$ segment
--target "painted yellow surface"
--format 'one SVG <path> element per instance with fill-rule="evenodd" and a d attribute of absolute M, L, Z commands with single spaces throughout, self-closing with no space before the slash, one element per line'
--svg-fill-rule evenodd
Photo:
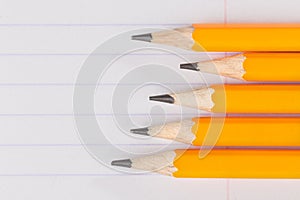
<path fill-rule="evenodd" d="M 200 118 L 194 118 L 193 121 L 195 122 L 192 128 L 192 132 L 196 135 L 196 139 L 191 144 L 198 146 L 203 145 L 204 137 L 215 137 L 215 135 L 210 136 L 210 132 L 215 131 L 219 131 L 219 137 L 215 138 L 217 139 L 216 146 L 300 146 L 300 117 L 234 117 L 218 118 L 202 117 Z M 216 130 L 215 126 L 216 128 L 222 127 L 222 129 Z"/>
<path fill-rule="evenodd" d="M 245 51 L 300 51 L 300 24 L 197 24 L 193 25 L 195 29 L 193 33 L 193 38 L 196 44 L 193 49 L 196 51 L 198 50 L 197 45 L 203 49 L 207 51 L 218 51 L 223 52 L 230 51 L 234 52 Z"/>
<path fill-rule="evenodd" d="M 206 157 L 199 159 L 199 150 L 176 150 L 177 157 L 173 164 L 178 170 L 172 174 L 176 177 L 199 178 L 300 178 L 300 150 L 212 150 Z"/>
<path fill-rule="evenodd" d="M 215 104 L 211 111 L 214 112 L 241 113 L 300 113 L 300 85 L 294 84 L 295 85 L 287 84 L 283 85 L 273 84 L 233 84 L 231 85 L 215 85 L 211 86 L 215 91 L 212 95 L 212 99 Z"/>
<path fill-rule="evenodd" d="M 249 81 L 283 81 L 300 82 L 300 53 L 243 53 L 246 58 L 243 64 L 244 70 L 245 68 L 245 73 L 242 79 Z"/>

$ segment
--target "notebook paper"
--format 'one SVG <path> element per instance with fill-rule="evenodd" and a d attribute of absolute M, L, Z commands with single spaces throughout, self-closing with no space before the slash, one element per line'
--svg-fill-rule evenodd
<path fill-rule="evenodd" d="M 95 84 L 87 82 L 78 84 L 76 80 L 85 62 L 96 49 L 111 38 L 132 31 L 140 31 L 145 28 L 156 29 L 180 27 L 194 23 L 267 22 L 299 22 L 299 2 L 278 0 L 272 3 L 257 1 L 218 0 L 208 1 L 155 1 L 147 2 L 134 0 L 130 1 L 58 1 L 40 2 L 30 1 L 3 1 L 0 10 L 0 92 L 1 96 L 0 113 L 0 126 L 1 130 L 0 155 L 0 195 L 6 199 L 67 199 L 100 199 L 181 199 L 187 197 L 194 198 L 213 199 L 299 199 L 300 180 L 246 180 L 208 179 L 176 179 L 151 173 L 141 174 L 130 174 L 104 165 L 93 157 L 82 144 L 74 118 L 73 97 L 75 87 L 92 88 Z M 207 74 L 202 77 L 193 73 L 179 70 L 177 66 L 182 59 L 172 53 L 153 49 L 144 49 L 124 56 L 112 64 L 95 91 L 95 99 L 94 109 L 97 121 L 102 124 L 103 132 L 113 146 L 119 149 L 123 154 L 111 156 L 113 160 L 133 154 L 141 155 L 167 148 L 186 148 L 186 145 L 158 139 L 145 139 L 129 136 L 127 130 L 132 127 L 126 124 L 117 124 L 115 118 L 121 119 L 130 117 L 136 127 L 157 123 L 161 120 L 174 121 L 181 118 L 208 114 L 190 109 L 181 110 L 179 107 L 150 103 L 146 99 L 149 94 L 157 94 L 173 90 L 177 91 L 208 84 L 223 82 L 230 83 L 236 81 Z M 184 82 L 165 81 L 162 86 L 158 84 L 148 84 L 141 87 L 138 83 L 139 78 L 119 83 L 123 77 L 137 67 L 152 63 L 164 65 L 171 72 L 189 80 L 189 85 Z M 113 95 L 116 88 L 126 91 L 137 91 L 128 100 L 128 112 L 117 113 L 112 110 Z M 223 57 L 223 53 L 212 54 L 187 52 L 182 52 L 183 57 L 194 60 L 210 57 Z M 103 143 L 90 144 L 104 150 L 111 145 Z M 93 113 L 75 113 L 78 117 L 87 118 L 92 117 Z M 144 47 L 158 47 L 154 45 L 135 44 Z M 163 48 L 172 52 L 174 49 Z M 107 53 L 118 54 L 108 50 Z"/>

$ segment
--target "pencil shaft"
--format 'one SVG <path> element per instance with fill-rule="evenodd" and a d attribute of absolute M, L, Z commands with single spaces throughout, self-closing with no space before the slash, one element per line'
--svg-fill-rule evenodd
<path fill-rule="evenodd" d="M 300 25 L 283 25 L 279 24 L 267 25 L 268 24 L 263 25 L 251 24 L 245 25 L 241 24 L 215 25 L 198 24 L 194 26 L 193 38 L 195 43 L 193 50 L 199 50 L 203 51 L 203 49 L 207 51 L 231 51 L 235 52 L 242 51 L 300 51 Z"/>
<path fill-rule="evenodd" d="M 215 91 L 212 95 L 212 99 L 215 104 L 211 110 L 214 112 L 222 112 L 226 111 L 228 113 L 300 113 L 300 85 L 293 85 L 285 84 L 287 85 L 265 84 L 251 84 L 247 85 L 217 85 L 211 86 Z"/>
<path fill-rule="evenodd" d="M 204 178 L 300 178 L 300 150 L 212 150 L 205 158 L 199 159 L 199 154 L 198 150 L 176 150 L 177 157 L 174 162 L 174 167 L 178 170 L 172 174 L 177 177 Z"/>
<path fill-rule="evenodd" d="M 213 133 L 217 132 L 219 136 L 215 138 L 216 142 L 215 146 L 270 146 L 274 147 L 279 146 L 300 146 L 300 117 L 237 117 L 215 118 L 203 117 L 201 118 L 195 118 L 192 120 L 196 123 L 191 127 L 191 132 L 196 136 L 192 143 L 194 145 L 198 146 L 202 145 L 206 138 L 211 138 L 215 136 Z"/>
<path fill-rule="evenodd" d="M 243 53 L 246 58 L 243 63 L 243 67 L 246 73 L 243 75 L 243 79 L 249 81 L 270 81 L 285 82 L 283 81 L 292 82 L 300 82 L 300 72 L 299 68 L 300 64 L 300 53 Z"/>

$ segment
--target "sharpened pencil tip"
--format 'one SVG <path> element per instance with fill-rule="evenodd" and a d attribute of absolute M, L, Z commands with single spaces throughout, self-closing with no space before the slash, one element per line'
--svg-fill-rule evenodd
<path fill-rule="evenodd" d="M 118 166 L 122 167 L 131 168 L 132 166 L 132 161 L 129 159 L 124 159 L 122 160 L 115 160 L 111 162 L 111 165 L 114 166 Z"/>
<path fill-rule="evenodd" d="M 130 38 L 133 40 L 142 41 L 148 42 L 151 42 L 152 38 L 152 37 L 151 33 L 147 33 L 149 34 L 134 35 Z"/>
<path fill-rule="evenodd" d="M 134 134 L 142 135 L 149 136 L 148 132 L 149 130 L 147 127 L 145 128 L 140 128 L 134 129 L 130 129 L 130 132 Z"/>
<path fill-rule="evenodd" d="M 167 94 L 164 95 L 152 96 L 149 97 L 149 100 L 153 101 L 157 101 L 167 103 L 174 104 L 175 101 L 173 97 Z"/>
<path fill-rule="evenodd" d="M 197 63 L 186 63 L 184 64 L 180 64 L 180 69 L 185 69 L 197 71 L 201 71 L 198 69 Z"/>

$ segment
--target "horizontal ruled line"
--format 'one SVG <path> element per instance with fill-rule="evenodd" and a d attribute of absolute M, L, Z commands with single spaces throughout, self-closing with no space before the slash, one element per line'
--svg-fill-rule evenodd
<path fill-rule="evenodd" d="M 44 114 L 26 113 L 19 113 L 15 114 L 0 114 L 0 117 L 72 117 L 76 116 L 81 117 L 102 116 L 106 117 L 109 116 L 149 116 L 150 114 L 148 113 L 137 113 L 131 114 L 121 113 L 115 114 L 109 113 L 105 113 L 87 114 L 74 114 L 70 113 L 64 114 L 52 114 L 48 113 Z M 181 115 L 190 116 L 194 116 L 197 115 L 192 113 L 190 114 L 183 114 L 177 113 L 179 114 L 173 113 L 175 114 L 168 113 L 170 114 L 151 114 L 152 117 L 153 116 L 183 116 Z"/>
<path fill-rule="evenodd" d="M 164 146 L 169 145 L 181 147 L 186 145 L 182 144 L 139 144 L 135 143 L 125 144 L 83 144 L 77 143 L 79 144 L 0 144 L 0 147 L 76 147 L 93 146 L 134 146 L 138 147 L 151 146 Z"/>
<path fill-rule="evenodd" d="M 2 23 L 1 22 L 0 27 L 109 27 L 132 26 L 136 27 L 155 26 L 191 26 L 191 24 L 181 23 Z"/>
<path fill-rule="evenodd" d="M 176 54 L 174 53 L 132 53 L 128 54 L 120 53 L 94 53 L 90 52 L 92 53 L 0 53 L 0 56 L 122 56 L 120 55 L 129 56 L 176 56 Z M 223 52 L 192 52 L 188 53 L 180 53 L 181 56 L 187 55 L 185 56 L 192 55 L 222 55 L 225 53 Z"/>
<path fill-rule="evenodd" d="M 81 143 L 73 144 L 72 143 L 66 144 L 54 144 L 56 143 L 50 144 L 37 144 L 39 143 L 33 144 L 34 143 L 29 144 L 23 143 L 25 144 L 0 144 L 0 148 L 3 147 L 74 147 L 95 146 L 132 146 L 138 147 L 153 146 L 175 146 L 183 148 L 189 146 L 189 149 L 196 149 L 200 150 L 201 146 L 190 146 L 192 145 L 181 143 L 183 144 L 173 143 L 165 143 L 161 144 L 149 143 L 144 144 L 140 143 L 114 144 L 79 144 Z M 300 146 L 214 146 L 213 148 L 217 150 L 227 149 L 248 150 L 300 150 Z M 211 148 L 211 146 L 202 146 L 203 149 Z"/>
<path fill-rule="evenodd" d="M 96 114 L 90 113 L 84 114 L 62 113 L 4 113 L 0 114 L 0 117 L 93 117 L 91 116 L 100 117 L 106 117 L 121 116 L 128 117 L 132 116 L 137 117 L 142 116 L 140 117 L 149 116 L 176 116 L 180 117 L 182 116 L 203 117 L 211 117 L 209 116 L 218 117 L 241 117 L 245 116 L 252 117 L 300 117 L 300 113 L 260 113 L 262 114 L 257 113 L 253 114 L 254 113 L 228 113 L 224 114 L 220 113 L 210 113 L 206 112 L 198 113 L 201 111 L 195 109 L 195 113 L 163 113 L 159 114 L 151 113 L 130 113 L 132 114 L 124 113 L 94 113 Z"/>
<path fill-rule="evenodd" d="M 59 86 L 72 86 L 70 87 L 79 86 L 139 86 L 142 84 L 138 83 L 101 83 L 97 84 L 83 83 L 0 83 L 0 87 L 35 87 L 54 86 L 52 87 Z M 206 86 L 202 83 L 165 83 L 161 82 L 160 85 L 177 85 L 181 86 L 185 85 L 189 85 Z M 152 83 L 146 84 L 148 85 L 156 85 L 158 84 Z"/>
<path fill-rule="evenodd" d="M 7 173 L 9 174 L 0 174 L 0 177 L 58 177 L 56 176 L 63 177 L 67 177 L 65 176 L 72 177 L 81 177 L 88 176 L 86 177 L 95 176 L 130 176 L 135 175 L 142 176 L 140 175 L 147 176 L 160 176 L 159 174 L 149 173 L 141 173 L 137 174 L 131 173 L 93 173 L 68 173 L 41 173 L 37 174 L 29 173 L 19 173 L 11 174 Z"/>

